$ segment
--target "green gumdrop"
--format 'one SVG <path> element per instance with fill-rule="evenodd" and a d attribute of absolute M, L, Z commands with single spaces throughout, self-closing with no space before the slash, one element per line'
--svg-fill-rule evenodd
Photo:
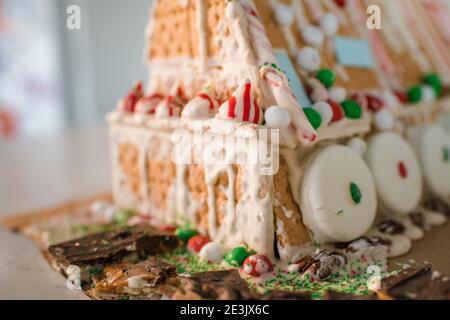
<path fill-rule="evenodd" d="M 311 124 L 314 128 L 314 129 L 318 129 L 321 125 L 322 123 L 322 119 L 320 113 L 318 113 L 315 109 L 309 108 L 304 108 L 303 110 L 306 116 Z"/>
<path fill-rule="evenodd" d="M 360 204 L 362 199 L 362 195 L 360 190 L 358 186 L 354 183 L 352 182 L 350 185 L 350 191 L 352 199 L 355 203 L 356 204 Z"/>
<path fill-rule="evenodd" d="M 233 249 L 226 255 L 225 259 L 229 265 L 237 267 L 243 266 L 242 265 L 246 258 L 250 256 L 250 254 L 246 248 L 241 246 Z"/>
<path fill-rule="evenodd" d="M 350 119 L 361 119 L 362 115 L 362 109 L 360 105 L 356 101 L 352 100 L 346 100 L 341 103 L 341 105 L 344 111 L 346 117 Z"/>
<path fill-rule="evenodd" d="M 408 90 L 407 94 L 410 102 L 414 104 L 419 103 L 422 99 L 422 90 L 420 86 L 414 86 Z"/>
<path fill-rule="evenodd" d="M 317 72 L 316 77 L 326 88 L 330 88 L 335 82 L 336 78 L 335 74 L 332 70 L 328 69 L 322 69 Z"/>
<path fill-rule="evenodd" d="M 443 161 L 445 162 L 449 162 L 450 160 L 450 149 L 445 147 L 443 149 Z"/>
<path fill-rule="evenodd" d="M 428 73 L 424 78 L 424 83 L 428 84 L 432 86 L 434 85 L 438 85 L 441 86 L 442 84 L 442 83 L 441 79 L 439 75 L 435 73 Z"/>
<path fill-rule="evenodd" d="M 187 228 L 178 228 L 175 233 L 175 234 L 181 241 L 186 242 L 191 238 L 199 234 L 198 233 L 196 230 L 195 230 Z"/>
<path fill-rule="evenodd" d="M 134 210 L 130 209 L 120 209 L 122 210 L 118 210 L 114 215 L 113 220 L 115 224 L 121 226 L 125 226 L 129 220 L 137 214 Z"/>

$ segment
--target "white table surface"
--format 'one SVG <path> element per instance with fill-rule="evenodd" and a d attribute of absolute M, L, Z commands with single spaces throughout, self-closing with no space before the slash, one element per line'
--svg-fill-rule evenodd
<path fill-rule="evenodd" d="M 13 214 L 51 207 L 73 199 L 85 198 L 98 194 L 104 193 L 110 190 L 110 168 L 107 130 L 105 126 L 95 128 L 81 129 L 57 135 L 27 138 L 12 142 L 0 142 L 0 218 L 8 216 Z M 35 245 L 29 240 L 22 236 L 13 234 L 0 228 L 0 299 L 87 299 L 81 292 L 68 290 L 65 285 L 65 279 L 50 268 Z"/>

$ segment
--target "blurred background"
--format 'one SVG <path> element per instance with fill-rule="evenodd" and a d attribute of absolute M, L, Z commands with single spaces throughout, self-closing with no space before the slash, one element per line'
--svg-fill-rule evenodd
<path fill-rule="evenodd" d="M 148 17 L 151 0 L 0 0 L 0 141 L 19 139 L 23 137 L 57 133 L 68 129 L 92 126 L 103 122 L 105 113 L 114 108 L 119 97 L 127 91 L 133 79 L 146 79 L 146 69 L 142 57 L 144 45 L 144 32 Z M 77 5 L 81 10 L 81 29 L 68 30 L 66 24 L 69 15 L 66 11 L 70 5 Z"/>

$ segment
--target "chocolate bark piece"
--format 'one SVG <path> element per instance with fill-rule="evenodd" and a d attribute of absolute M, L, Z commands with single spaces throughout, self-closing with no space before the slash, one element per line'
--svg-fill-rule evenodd
<path fill-rule="evenodd" d="M 347 293 L 340 292 L 334 291 L 328 291 L 323 295 L 323 300 L 379 300 L 378 296 L 374 294 L 367 295 L 363 296 L 359 295 L 355 295 Z"/>
<path fill-rule="evenodd" d="M 94 277 L 93 282 L 94 284 L 92 289 L 87 294 L 97 299 L 108 300 L 114 300 L 126 298 L 131 299 L 159 299 L 164 296 L 169 298 L 173 295 L 180 283 L 175 266 L 155 258 L 150 259 L 136 264 L 129 264 L 123 263 L 113 266 L 106 267 L 103 271 L 101 275 Z"/>
<path fill-rule="evenodd" d="M 417 210 L 409 214 L 409 216 L 411 221 L 413 225 L 420 228 L 424 230 L 427 228 L 425 220 L 422 212 L 421 212 Z"/>
<path fill-rule="evenodd" d="M 256 299 L 257 295 L 250 290 L 248 285 L 245 280 L 241 278 L 239 271 L 235 269 L 229 269 L 231 270 L 214 271 L 198 273 L 184 279 L 184 283 L 180 289 L 174 294 L 173 298 L 176 300 L 249 300 Z"/>
<path fill-rule="evenodd" d="M 49 251 L 56 259 L 57 263 L 63 266 L 73 265 L 77 265 L 81 266 L 85 265 L 106 264 L 116 262 L 128 256 L 135 255 L 140 259 L 144 258 L 148 255 L 170 251 L 175 249 L 179 244 L 178 239 L 172 234 L 161 232 L 149 226 L 144 226 L 140 226 L 128 227 L 115 230 L 115 231 L 96 234 L 49 247 Z"/>
<path fill-rule="evenodd" d="M 448 217 L 450 217 L 450 205 L 448 204 L 444 201 L 440 199 L 436 198 L 428 200 L 424 203 L 424 207 L 432 211 L 439 212 L 447 216 Z"/>
<path fill-rule="evenodd" d="M 299 272 L 305 275 L 309 275 L 312 281 L 320 281 L 325 280 L 333 274 L 339 271 L 345 265 L 347 260 L 345 255 L 343 251 L 338 249 L 325 249 L 304 258 L 299 262 Z"/>
<path fill-rule="evenodd" d="M 381 232 L 390 235 L 400 235 L 405 233 L 405 227 L 400 223 L 396 221 L 392 220 L 387 220 L 383 221 L 377 225 L 377 229 Z"/>
<path fill-rule="evenodd" d="M 179 290 L 173 295 L 173 299 L 178 300 L 307 300 L 311 299 L 311 294 L 306 292 L 290 292 L 279 290 L 268 290 L 263 293 L 259 293 L 250 289 L 248 284 L 245 280 L 241 278 L 239 270 L 234 269 L 229 270 L 213 271 L 198 273 L 183 279 L 183 284 Z"/>
<path fill-rule="evenodd" d="M 428 265 L 421 267 L 417 267 L 401 270 L 398 274 L 382 279 L 380 292 L 386 296 L 395 299 L 416 299 L 421 291 L 428 287 L 432 280 L 432 269 L 430 265 Z"/>
<path fill-rule="evenodd" d="M 271 290 L 257 299 L 264 300 L 312 300 L 311 293 L 307 292 L 294 292 L 279 290 Z"/>
<path fill-rule="evenodd" d="M 450 281 L 448 277 L 442 277 L 433 280 L 417 294 L 416 299 L 421 300 L 450 300 Z"/>

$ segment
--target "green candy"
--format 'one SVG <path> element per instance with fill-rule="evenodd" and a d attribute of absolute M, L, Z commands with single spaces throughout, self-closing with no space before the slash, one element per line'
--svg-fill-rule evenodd
<path fill-rule="evenodd" d="M 244 247 L 240 246 L 233 249 L 226 255 L 225 260 L 226 262 L 232 266 L 238 267 L 242 266 L 243 262 L 250 256 L 250 252 Z"/>
<path fill-rule="evenodd" d="M 119 210 L 114 214 L 113 221 L 116 225 L 123 226 L 125 226 L 130 219 L 136 215 L 137 215 L 136 211 L 135 211 L 131 209 L 122 209 L 120 210 Z"/>
<path fill-rule="evenodd" d="M 360 105 L 356 101 L 352 100 L 346 100 L 341 103 L 341 105 L 344 111 L 346 117 L 350 119 L 361 119 L 362 115 L 362 109 Z"/>
<path fill-rule="evenodd" d="M 199 234 L 198 233 L 196 230 L 195 230 L 187 228 L 178 228 L 175 232 L 175 234 L 181 241 L 186 242 L 193 237 Z"/>
<path fill-rule="evenodd" d="M 362 196 L 361 192 L 359 188 L 354 182 L 350 183 L 350 192 L 352 199 L 353 200 L 355 204 L 360 204 L 362 199 Z"/>
<path fill-rule="evenodd" d="M 336 78 L 335 74 L 332 70 L 328 69 L 322 69 L 317 72 L 316 77 L 326 88 L 328 88 L 332 87 L 335 82 Z"/>
<path fill-rule="evenodd" d="M 318 129 L 321 125 L 322 123 L 322 119 L 320 113 L 318 113 L 315 109 L 309 108 L 304 108 L 303 110 L 306 116 L 311 124 L 314 128 L 314 129 Z"/>
<path fill-rule="evenodd" d="M 422 90 L 420 86 L 414 86 L 408 90 L 407 94 L 410 102 L 414 104 L 419 103 L 422 99 Z"/>
<path fill-rule="evenodd" d="M 435 73 L 428 73 L 424 78 L 424 83 L 428 84 L 432 86 L 434 85 L 438 85 L 441 86 L 442 84 L 442 83 L 441 79 L 439 75 Z"/>
<path fill-rule="evenodd" d="M 450 149 L 445 147 L 443 149 L 443 161 L 445 162 L 449 162 L 450 160 Z"/>

